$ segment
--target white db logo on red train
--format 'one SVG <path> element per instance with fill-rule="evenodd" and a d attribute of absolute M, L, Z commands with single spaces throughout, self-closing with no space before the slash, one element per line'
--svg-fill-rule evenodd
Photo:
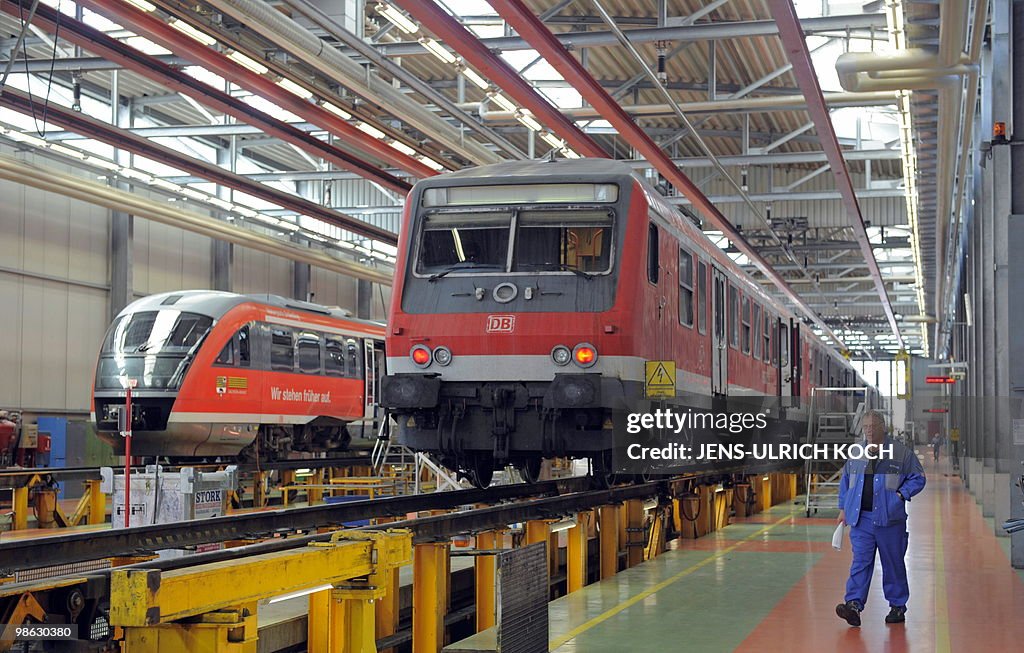
<path fill-rule="evenodd" d="M 515 315 L 489 315 L 487 321 L 486 332 L 491 333 L 513 333 L 515 324 Z"/>

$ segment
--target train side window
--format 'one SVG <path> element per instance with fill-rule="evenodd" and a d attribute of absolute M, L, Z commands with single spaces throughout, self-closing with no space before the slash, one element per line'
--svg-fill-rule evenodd
<path fill-rule="evenodd" d="M 739 296 L 736 287 L 730 284 L 729 287 L 729 295 L 728 318 L 730 345 L 734 348 L 739 348 Z"/>
<path fill-rule="evenodd" d="M 343 377 L 346 376 L 346 351 L 344 338 L 336 335 L 325 335 L 325 373 L 329 376 Z"/>
<path fill-rule="evenodd" d="M 231 339 L 227 342 L 215 361 L 216 364 L 221 365 L 239 367 L 250 367 L 249 325 L 245 325 L 234 334 Z"/>
<path fill-rule="evenodd" d="M 771 344 L 771 326 L 774 322 L 766 308 L 765 310 L 763 320 L 763 333 L 762 331 L 763 342 L 762 355 L 765 362 L 770 363 L 772 359 L 770 346 Z"/>
<path fill-rule="evenodd" d="M 679 324 L 692 328 L 694 321 L 693 292 L 693 255 L 685 250 L 680 248 L 679 253 L 678 271 L 679 283 Z"/>
<path fill-rule="evenodd" d="M 647 269 L 649 282 L 653 284 L 657 284 L 659 280 L 659 229 L 654 223 L 650 223 L 648 236 Z"/>
<path fill-rule="evenodd" d="M 752 342 L 753 356 L 755 360 L 760 360 L 762 356 L 761 353 L 761 346 L 762 340 L 759 336 L 759 332 L 761 321 L 761 305 L 754 303 L 753 307 L 751 327 L 752 335 Z"/>
<path fill-rule="evenodd" d="M 291 328 L 271 325 L 270 365 L 272 370 L 277 371 L 290 372 L 294 371 L 294 358 L 293 333 Z"/>
<path fill-rule="evenodd" d="M 779 337 L 780 363 L 783 368 L 786 368 L 789 364 L 789 353 L 790 347 L 789 328 L 787 324 L 784 323 L 780 325 Z"/>
<path fill-rule="evenodd" d="M 751 354 L 751 303 L 749 298 L 744 297 L 742 301 L 742 313 L 741 320 L 742 322 L 741 337 L 742 350 L 744 354 Z"/>
<path fill-rule="evenodd" d="M 346 342 L 347 370 L 347 376 L 351 378 L 363 378 L 362 349 L 360 340 L 349 338 Z"/>
<path fill-rule="evenodd" d="M 697 296 L 697 313 L 698 329 L 701 334 L 706 334 L 707 330 L 707 267 L 704 262 L 698 261 Z"/>
<path fill-rule="evenodd" d="M 298 366 L 299 371 L 306 374 L 320 374 L 321 369 L 320 342 L 320 333 L 309 331 L 303 331 L 298 334 L 296 345 L 296 350 Z"/>

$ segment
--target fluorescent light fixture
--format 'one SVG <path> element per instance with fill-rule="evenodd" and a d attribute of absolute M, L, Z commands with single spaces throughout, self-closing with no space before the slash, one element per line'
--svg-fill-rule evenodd
<path fill-rule="evenodd" d="M 517 111 L 518 107 L 508 99 L 499 93 L 495 92 L 495 93 L 490 94 L 491 101 L 506 111 L 513 112 Z"/>
<path fill-rule="evenodd" d="M 356 125 L 357 129 L 375 138 L 383 138 L 387 135 L 384 132 L 366 123 L 361 122 Z"/>
<path fill-rule="evenodd" d="M 376 5 L 376 11 L 405 33 L 410 34 L 415 34 L 418 30 L 418 26 L 411 20 L 396 8 L 386 3 L 380 3 Z"/>
<path fill-rule="evenodd" d="M 267 604 L 271 604 L 305 596 L 319 592 L 332 589 L 333 585 L 327 584 L 323 585 L 271 598 Z"/>
<path fill-rule="evenodd" d="M 145 0 L 125 0 L 130 4 L 143 11 L 148 12 L 152 12 L 156 10 L 156 6 L 149 2 Z"/>
<path fill-rule="evenodd" d="M 453 64 L 457 61 L 456 57 L 443 46 L 431 38 L 424 37 L 418 40 L 422 46 L 433 54 L 439 59 L 448 64 Z"/>
<path fill-rule="evenodd" d="M 50 150 L 66 156 L 82 160 L 88 159 L 88 155 L 80 151 L 72 149 L 56 143 L 51 143 L 47 146 Z"/>
<path fill-rule="evenodd" d="M 486 90 L 490 87 L 489 83 L 485 80 L 473 70 L 469 68 L 464 68 L 461 73 L 471 82 L 482 90 Z"/>
<path fill-rule="evenodd" d="M 564 142 L 556 136 L 549 132 L 543 132 L 541 136 L 542 139 L 554 148 L 559 149 L 564 148 Z"/>
<path fill-rule="evenodd" d="M 569 148 L 562 149 L 562 154 L 569 159 L 578 159 L 583 158 L 573 150 Z"/>
<path fill-rule="evenodd" d="M 409 156 L 413 156 L 416 154 L 416 150 L 409 146 L 404 143 L 398 141 L 394 141 L 388 144 L 393 148 Z"/>
<path fill-rule="evenodd" d="M 217 44 L 217 39 L 201 31 L 190 24 L 179 19 L 174 19 L 168 24 L 178 31 L 204 45 L 211 46 Z"/>
<path fill-rule="evenodd" d="M 445 166 L 434 160 L 425 156 L 421 156 L 417 159 L 434 170 L 441 171 L 445 170 Z"/>
<path fill-rule="evenodd" d="M 191 188 L 186 188 L 181 189 L 181 194 L 190 198 L 205 202 L 209 201 L 211 197 L 205 193 L 196 190 Z"/>
<path fill-rule="evenodd" d="M 150 183 L 150 185 L 173 192 L 178 193 L 182 192 L 182 187 L 179 185 L 160 178 L 154 178 Z"/>
<path fill-rule="evenodd" d="M 6 135 L 11 139 L 15 141 L 39 147 L 43 147 L 47 145 L 46 141 L 38 137 L 12 130 L 7 130 Z"/>
<path fill-rule="evenodd" d="M 251 71 L 261 75 L 268 72 L 268 68 L 262 64 L 240 52 L 234 50 L 228 57 Z"/>
<path fill-rule="evenodd" d="M 309 90 L 287 78 L 283 78 L 276 82 L 278 86 L 279 86 L 290 93 L 304 99 L 312 98 L 315 95 Z"/>
<path fill-rule="evenodd" d="M 234 206 L 231 202 L 225 200 L 217 197 L 212 197 L 208 199 L 209 203 L 210 203 L 223 209 L 229 211 L 233 210 Z"/>
<path fill-rule="evenodd" d="M 130 179 L 134 179 L 151 183 L 153 180 L 153 175 L 138 171 L 132 168 L 122 168 L 119 173 L 120 175 Z"/>
<path fill-rule="evenodd" d="M 570 517 L 551 524 L 550 531 L 553 534 L 569 530 L 577 526 L 578 524 L 576 517 Z"/>
<path fill-rule="evenodd" d="M 260 214 L 256 211 L 250 208 L 241 206 L 236 206 L 235 209 L 236 212 L 246 217 L 253 218 L 257 218 Z"/>
<path fill-rule="evenodd" d="M 345 120 L 352 119 L 352 114 L 337 106 L 329 102 L 325 102 L 320 106 L 324 109 L 340 117 Z"/>
<path fill-rule="evenodd" d="M 531 130 L 538 132 L 542 131 L 543 127 L 531 115 L 521 112 L 515 117 L 519 122 Z"/>
<path fill-rule="evenodd" d="M 88 164 L 110 171 L 117 171 L 120 167 L 119 165 L 111 161 L 93 156 L 91 156 L 86 160 Z"/>

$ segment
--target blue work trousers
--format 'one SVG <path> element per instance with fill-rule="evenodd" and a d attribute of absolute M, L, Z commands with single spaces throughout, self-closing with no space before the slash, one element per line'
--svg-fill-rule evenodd
<path fill-rule="evenodd" d="M 909 597 L 909 589 L 905 561 L 908 542 L 907 522 L 903 519 L 890 526 L 879 526 L 873 523 L 870 514 L 862 514 L 856 526 L 850 528 L 850 538 L 853 557 L 845 597 L 845 601 L 857 601 L 863 607 L 866 601 L 874 569 L 876 549 L 880 557 L 883 575 L 883 591 L 886 599 L 891 607 L 906 607 Z"/>

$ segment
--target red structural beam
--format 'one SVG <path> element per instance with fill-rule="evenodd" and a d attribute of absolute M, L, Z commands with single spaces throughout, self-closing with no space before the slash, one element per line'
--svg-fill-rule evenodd
<path fill-rule="evenodd" d="M 286 209 L 295 211 L 378 241 L 393 245 L 397 245 L 397 235 L 355 218 L 338 212 L 311 201 L 270 187 L 217 166 L 186 155 L 176 150 L 60 105 L 50 103 L 46 110 L 47 120 L 87 137 L 204 178 L 210 181 L 273 203 Z M 0 106 L 28 115 L 33 111 L 33 100 L 27 94 L 7 86 L 0 94 Z M 38 113 L 42 110 L 36 97 L 34 110 Z"/>
<path fill-rule="evenodd" d="M 610 157 L 591 137 L 587 135 L 520 76 L 518 72 L 500 57 L 489 49 L 455 18 L 446 12 L 432 0 L 395 0 L 427 29 L 453 48 L 471 65 L 487 79 L 504 91 L 522 107 L 529 110 L 537 120 L 545 125 L 561 138 L 580 155 L 591 157 L 608 158 Z"/>
<path fill-rule="evenodd" d="M 777 25 L 783 47 L 792 66 L 792 71 L 805 98 L 808 112 L 814 125 L 848 215 L 849 219 L 888 321 L 901 349 L 904 344 L 884 282 L 872 248 L 847 165 L 826 105 L 817 76 L 795 8 L 791 0 L 766 0 Z"/>
<path fill-rule="evenodd" d="M 768 278 L 825 333 L 838 343 L 843 343 L 813 309 L 790 287 L 786 281 L 735 228 L 721 212 L 637 124 L 634 120 L 565 47 L 521 0 L 491 0 L 492 7 L 576 89 L 619 133 L 628 143 L 638 151 L 703 214 L 714 227 L 723 232 L 759 269 Z"/>
<path fill-rule="evenodd" d="M 290 112 L 327 129 L 355 148 L 420 178 L 425 178 L 438 173 L 416 159 L 393 148 L 381 140 L 363 132 L 340 117 L 315 104 L 288 92 L 275 84 L 272 80 L 242 66 L 216 50 L 200 44 L 172 27 L 152 13 L 145 12 L 120 0 L 79 0 L 80 4 L 194 62 L 239 86 L 268 99 Z"/>
<path fill-rule="evenodd" d="M 295 145 L 305 151 L 393 190 L 404 193 L 411 189 L 411 184 L 364 161 L 360 156 L 348 153 L 304 131 L 275 118 L 218 89 L 185 74 L 181 71 L 135 49 L 69 16 L 59 15 L 59 36 L 66 40 L 163 85 L 172 91 L 182 93 L 213 109 L 224 113 L 263 130 L 266 134 Z M 51 33 L 57 32 L 58 11 L 40 3 L 32 23 Z M 17 18 L 30 0 L 0 0 L 0 10 Z"/>

